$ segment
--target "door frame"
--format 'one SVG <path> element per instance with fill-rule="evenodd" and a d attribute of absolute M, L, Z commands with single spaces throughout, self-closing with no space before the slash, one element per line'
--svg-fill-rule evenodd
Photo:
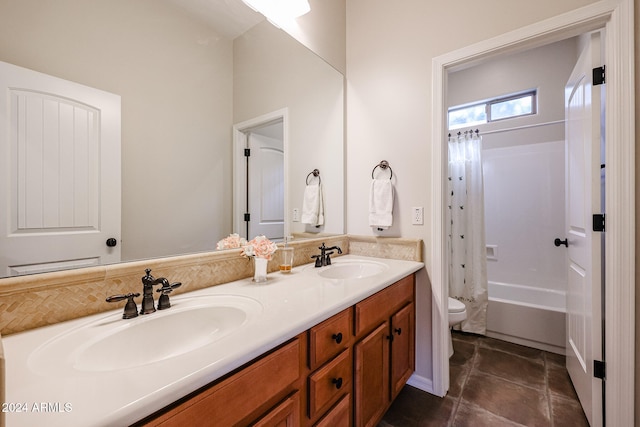
<path fill-rule="evenodd" d="M 445 197 L 447 151 L 444 146 L 447 132 L 446 113 L 447 71 L 504 54 L 527 50 L 598 29 L 606 29 L 605 60 L 607 68 L 606 113 L 606 157 L 607 161 L 606 202 L 607 224 L 605 250 L 607 255 L 605 263 L 605 282 L 617 285 L 605 287 L 607 380 L 605 384 L 607 421 L 612 425 L 632 425 L 634 421 L 635 315 L 635 153 L 634 22 L 634 0 L 604 0 L 466 47 L 434 58 L 432 62 L 432 149 L 431 156 L 433 217 L 431 222 L 432 241 L 430 255 L 432 294 L 432 333 L 433 393 L 443 397 L 449 388 L 448 329 L 447 290 L 448 276 L 445 227 Z"/>
<path fill-rule="evenodd" d="M 289 113 L 287 107 L 238 123 L 233 126 L 233 199 L 232 227 L 234 233 L 242 234 L 242 227 L 244 223 L 244 216 L 246 199 L 240 195 L 246 195 L 247 184 L 246 175 L 246 160 L 244 154 L 244 150 L 246 147 L 246 133 L 252 130 L 277 121 L 282 121 L 283 131 L 284 169 L 284 236 L 290 235 L 290 223 L 288 215 L 289 209 L 289 196 L 288 192 L 289 172 Z M 248 240 L 252 237 L 247 236 Z"/>

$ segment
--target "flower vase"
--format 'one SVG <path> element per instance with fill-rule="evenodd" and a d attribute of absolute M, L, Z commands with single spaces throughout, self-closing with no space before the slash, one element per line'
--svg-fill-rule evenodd
<path fill-rule="evenodd" d="M 266 282 L 267 280 L 267 271 L 268 259 L 259 257 L 254 257 L 254 276 L 253 281 L 257 283 Z"/>

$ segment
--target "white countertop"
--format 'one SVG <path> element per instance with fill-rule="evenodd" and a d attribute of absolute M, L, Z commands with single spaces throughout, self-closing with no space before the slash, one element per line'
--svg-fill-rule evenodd
<path fill-rule="evenodd" d="M 270 273 L 266 283 L 253 283 L 249 278 L 171 297 L 172 304 L 178 305 L 179 299 L 197 296 L 236 295 L 252 298 L 262 304 L 262 311 L 256 321 L 247 323 L 232 333 L 212 343 L 183 354 L 137 367 L 99 372 L 69 372 L 53 362 L 49 369 L 50 373 L 33 369 L 31 355 L 44 343 L 75 328 L 100 320 L 106 322 L 132 322 L 157 313 L 127 320 L 121 319 L 123 308 L 13 335 L 3 338 L 6 368 L 6 402 L 2 402 L 8 427 L 43 425 L 50 426 L 102 426 L 127 425 L 135 422 L 241 366 L 276 346 L 423 267 L 423 263 L 417 262 L 346 255 L 333 259 L 334 264 L 361 259 L 375 261 L 389 266 L 385 271 L 368 278 L 344 280 L 322 278 L 312 264 L 296 267 L 290 274 Z M 135 352 L 136 346 L 155 345 L 141 337 L 131 350 Z M 169 281 L 179 281 L 180 277 L 169 277 Z M 131 289 L 138 293 L 142 289 Z"/>

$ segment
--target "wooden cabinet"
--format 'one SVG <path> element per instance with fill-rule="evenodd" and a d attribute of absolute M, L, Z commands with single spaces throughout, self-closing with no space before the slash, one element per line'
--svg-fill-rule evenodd
<path fill-rule="evenodd" d="M 410 276 L 379 292 L 355 306 L 355 323 L 356 343 L 354 347 L 354 364 L 355 368 L 354 381 L 354 417 L 356 427 L 376 425 L 413 372 L 415 366 L 414 345 L 415 336 L 414 293 L 414 276 Z"/>
<path fill-rule="evenodd" d="M 241 368 L 140 422 L 135 425 L 155 426 L 213 425 L 221 426 L 296 427 L 300 426 L 329 427 L 375 426 L 381 418 L 414 370 L 415 313 L 414 308 L 414 275 L 410 275 L 351 307 L 344 310 Z"/>
<path fill-rule="evenodd" d="M 300 397 L 298 391 L 278 405 L 254 424 L 254 427 L 300 427 Z"/>
<path fill-rule="evenodd" d="M 282 414 L 288 410 L 280 408 L 283 399 L 296 391 L 301 373 L 299 360 L 304 355 L 302 338 L 298 337 L 226 378 L 174 405 L 159 416 L 144 422 L 140 425 L 169 427 L 174 426 L 179 427 L 187 425 L 208 425 L 225 426 L 248 425 L 272 411 Z M 287 423 L 287 417 L 277 416 L 273 413 L 273 419 L 283 420 L 284 424 L 270 424 L 268 419 L 264 422 L 264 426 L 278 425 L 297 426 L 299 423 L 291 424 Z M 286 407 L 298 412 L 292 418 L 299 422 L 299 409 L 294 405 Z M 295 405 L 295 399 L 289 403 Z"/>
<path fill-rule="evenodd" d="M 351 345 L 352 337 L 352 309 L 349 308 L 317 325 L 313 327 L 309 330 L 309 369 L 315 369 Z"/>
<path fill-rule="evenodd" d="M 385 411 L 389 400 L 389 356 L 388 325 L 386 321 L 356 344 L 354 349 L 355 357 L 355 378 L 354 382 L 355 388 L 355 426 L 376 425 L 375 420 L 381 418 Z"/>
<path fill-rule="evenodd" d="M 351 347 L 352 339 L 353 311 L 351 307 L 318 324 L 309 330 L 309 367 L 312 371 L 308 378 L 308 422 L 313 423 L 323 417 L 324 423 L 328 422 L 325 416 L 331 411 L 332 417 L 345 416 L 349 426 L 350 424 L 351 412 L 349 407 L 345 415 L 343 412 L 334 412 L 332 406 L 349 394 L 352 388 L 353 368 L 353 361 Z"/>
<path fill-rule="evenodd" d="M 351 409 L 352 403 L 351 398 L 351 394 L 346 394 L 339 400 L 337 404 L 322 417 L 313 427 L 347 427 L 351 426 Z"/>
<path fill-rule="evenodd" d="M 414 371 L 415 367 L 415 314 L 414 303 L 409 303 L 391 317 L 391 334 L 392 338 L 391 347 L 391 373 L 390 371 L 391 400 L 395 399 Z"/>

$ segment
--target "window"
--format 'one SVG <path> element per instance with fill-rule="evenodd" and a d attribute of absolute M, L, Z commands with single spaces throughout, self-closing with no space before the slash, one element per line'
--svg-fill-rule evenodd
<path fill-rule="evenodd" d="M 461 107 L 454 107 L 449 109 L 448 116 L 449 129 L 454 129 L 473 126 L 490 122 L 522 116 L 536 114 L 536 90 L 528 92 L 494 99 L 485 102 L 472 104 Z"/>

